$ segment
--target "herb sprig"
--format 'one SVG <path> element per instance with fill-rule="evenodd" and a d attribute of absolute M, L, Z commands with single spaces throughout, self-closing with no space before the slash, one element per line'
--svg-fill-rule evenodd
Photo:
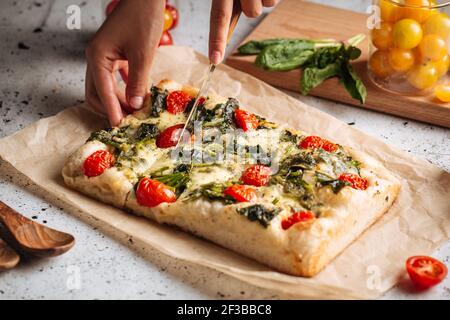
<path fill-rule="evenodd" d="M 304 69 L 300 82 L 300 87 L 302 94 L 307 95 L 311 90 L 319 85 L 327 79 L 337 76 L 349 95 L 364 105 L 367 94 L 366 88 L 361 80 L 352 67 L 351 61 L 357 59 L 361 54 L 361 50 L 356 47 L 365 37 L 361 34 L 353 37 L 344 42 L 340 42 L 332 40 L 290 39 L 270 39 L 259 41 L 250 41 L 239 47 L 237 52 L 247 55 L 257 55 L 255 62 L 256 65 L 267 70 L 274 71 L 287 71 L 300 68 Z"/>

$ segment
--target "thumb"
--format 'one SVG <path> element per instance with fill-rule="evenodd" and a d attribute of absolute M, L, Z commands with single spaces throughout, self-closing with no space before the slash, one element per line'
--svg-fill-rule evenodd
<path fill-rule="evenodd" d="M 126 96 L 128 105 L 135 109 L 139 109 L 142 108 L 145 96 L 148 91 L 150 78 L 150 72 L 152 61 L 152 55 L 146 54 L 137 57 L 130 57 L 128 64 L 129 69 L 128 76 L 128 80 L 126 88 Z"/>

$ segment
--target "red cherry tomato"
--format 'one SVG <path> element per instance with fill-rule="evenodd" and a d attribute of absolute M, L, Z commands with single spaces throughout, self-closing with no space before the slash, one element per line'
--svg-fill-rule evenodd
<path fill-rule="evenodd" d="M 288 229 L 293 225 L 300 222 L 304 222 L 313 220 L 315 217 L 314 213 L 310 211 L 299 211 L 301 212 L 296 212 L 292 215 L 286 219 L 282 220 L 281 225 L 283 230 L 287 230 Z"/>
<path fill-rule="evenodd" d="M 169 148 L 175 146 L 177 143 L 183 127 L 184 127 L 184 124 L 179 124 L 167 128 L 159 134 L 156 140 L 156 143 L 157 147 L 162 148 Z"/>
<path fill-rule="evenodd" d="M 168 45 L 173 45 L 173 39 L 171 35 L 168 31 L 164 31 L 162 34 L 159 44 L 159 46 Z"/>
<path fill-rule="evenodd" d="M 245 170 L 241 178 L 241 179 L 246 185 L 261 186 L 265 186 L 269 182 L 271 174 L 272 173 L 270 168 L 264 165 L 253 165 Z"/>
<path fill-rule="evenodd" d="M 446 266 L 441 262 L 431 257 L 425 256 L 413 256 L 408 258 L 406 262 L 406 269 L 413 283 L 420 288 L 428 288 L 432 286 L 436 285 L 442 281 L 446 276 L 448 271 Z"/>
<path fill-rule="evenodd" d="M 254 130 L 258 127 L 259 122 L 255 115 L 244 110 L 240 109 L 236 109 L 235 112 L 235 119 L 237 126 L 245 131 L 249 131 Z"/>
<path fill-rule="evenodd" d="M 93 177 L 101 175 L 105 170 L 113 166 L 115 161 L 114 156 L 111 152 L 104 150 L 97 150 L 87 158 L 85 160 L 83 164 L 83 171 L 85 175 L 89 177 Z"/>
<path fill-rule="evenodd" d="M 105 11 L 107 16 L 111 14 L 111 13 L 119 3 L 119 0 L 112 0 L 107 6 Z"/>
<path fill-rule="evenodd" d="M 345 173 L 340 175 L 338 179 L 342 181 L 346 181 L 346 182 L 350 183 L 352 188 L 360 190 L 366 190 L 368 187 L 368 180 L 361 177 L 355 174 L 347 173 Z"/>
<path fill-rule="evenodd" d="M 321 148 L 326 151 L 330 152 L 334 152 L 338 149 L 337 145 L 327 140 L 317 136 L 306 136 L 308 137 L 304 138 L 300 144 L 301 149 L 309 149 L 307 148 L 316 149 Z"/>
<path fill-rule="evenodd" d="M 232 185 L 224 190 L 224 194 L 230 196 L 239 202 L 255 202 L 257 199 L 256 191 L 252 188 L 244 185 Z"/>
<path fill-rule="evenodd" d="M 167 97 L 167 110 L 169 113 L 176 114 L 184 111 L 192 99 L 192 97 L 184 91 L 178 90 L 179 91 L 174 91 L 170 93 Z"/>
<path fill-rule="evenodd" d="M 176 195 L 172 189 L 166 185 L 161 182 L 147 178 L 143 178 L 139 183 L 136 193 L 137 202 L 142 205 L 148 207 L 154 207 L 162 203 L 171 203 L 176 201 L 177 199 Z"/>
<path fill-rule="evenodd" d="M 178 24 L 179 19 L 179 15 L 178 11 L 174 6 L 167 4 L 166 5 L 166 10 L 169 11 L 172 16 L 173 20 L 171 27 L 167 30 L 171 30 L 175 28 Z"/>

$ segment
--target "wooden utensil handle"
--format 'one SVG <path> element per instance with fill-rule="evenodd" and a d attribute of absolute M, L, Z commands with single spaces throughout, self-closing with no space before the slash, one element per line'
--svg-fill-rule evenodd
<path fill-rule="evenodd" d="M 229 29 L 227 37 L 227 43 L 229 42 L 236 26 L 240 17 L 240 15 L 242 11 L 241 7 L 240 0 L 234 0 L 233 3 L 233 9 L 230 22 Z"/>

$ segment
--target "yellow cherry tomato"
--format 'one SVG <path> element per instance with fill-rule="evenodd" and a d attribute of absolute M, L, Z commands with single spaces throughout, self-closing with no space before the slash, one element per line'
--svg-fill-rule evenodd
<path fill-rule="evenodd" d="M 433 15 L 424 23 L 423 27 L 423 31 L 425 35 L 431 34 L 435 34 L 439 36 L 445 40 L 446 41 L 448 41 L 450 37 L 450 17 L 443 13 L 437 13 Z"/>
<path fill-rule="evenodd" d="M 447 49 L 446 42 L 440 36 L 433 34 L 429 34 L 424 36 L 419 46 L 420 51 L 423 57 L 430 60 L 435 61 L 442 59 L 447 53 Z"/>
<path fill-rule="evenodd" d="M 404 72 L 410 69 L 414 64 L 415 59 L 414 56 L 413 52 L 410 50 L 398 48 L 392 48 L 389 52 L 388 56 L 388 60 L 390 65 L 392 69 L 398 72 Z"/>
<path fill-rule="evenodd" d="M 421 51 L 420 51 L 419 47 L 415 47 L 417 48 L 412 49 L 412 51 L 414 55 L 414 59 L 416 64 L 421 64 L 425 62 L 426 62 L 422 55 Z"/>
<path fill-rule="evenodd" d="M 434 91 L 436 98 L 443 102 L 450 102 L 450 85 L 446 84 L 437 85 Z"/>
<path fill-rule="evenodd" d="M 369 65 L 370 69 L 374 74 L 376 76 L 380 78 L 385 78 L 392 74 L 394 71 L 390 65 L 389 63 L 387 51 L 378 50 L 372 54 L 369 60 Z"/>
<path fill-rule="evenodd" d="M 165 9 L 164 12 L 164 31 L 166 31 L 170 29 L 173 24 L 173 17 L 169 10 Z"/>
<path fill-rule="evenodd" d="M 371 38 L 374 45 L 374 46 L 378 48 L 378 49 L 385 50 L 393 46 L 393 27 L 391 23 L 385 22 L 380 23 L 380 28 L 373 29 L 371 33 Z"/>
<path fill-rule="evenodd" d="M 380 0 L 379 3 L 380 10 L 381 20 L 387 22 L 396 22 L 399 18 L 399 6 L 396 5 L 392 2 L 399 2 L 399 0 L 391 0 L 393 1 L 387 0 Z"/>
<path fill-rule="evenodd" d="M 432 5 L 429 0 L 404 0 L 403 2 L 404 6 L 400 7 L 400 14 L 401 18 L 406 19 L 411 19 L 415 20 L 420 23 L 422 23 L 427 20 L 430 16 L 432 11 L 431 8 Z"/>
<path fill-rule="evenodd" d="M 429 62 L 415 67 L 408 76 L 408 82 L 414 87 L 420 90 L 423 90 L 431 87 L 437 82 L 438 78 L 437 70 L 435 66 L 432 62 Z"/>
<path fill-rule="evenodd" d="M 434 62 L 434 64 L 437 70 L 438 78 L 442 77 L 444 75 L 448 72 L 450 65 L 450 59 L 448 55 L 446 54 L 443 58 L 439 60 Z"/>
<path fill-rule="evenodd" d="M 421 41 L 423 36 L 423 32 L 421 26 L 417 21 L 410 19 L 402 19 L 395 24 L 393 30 L 393 37 L 395 46 L 403 49 L 412 49 L 418 45 Z"/>

